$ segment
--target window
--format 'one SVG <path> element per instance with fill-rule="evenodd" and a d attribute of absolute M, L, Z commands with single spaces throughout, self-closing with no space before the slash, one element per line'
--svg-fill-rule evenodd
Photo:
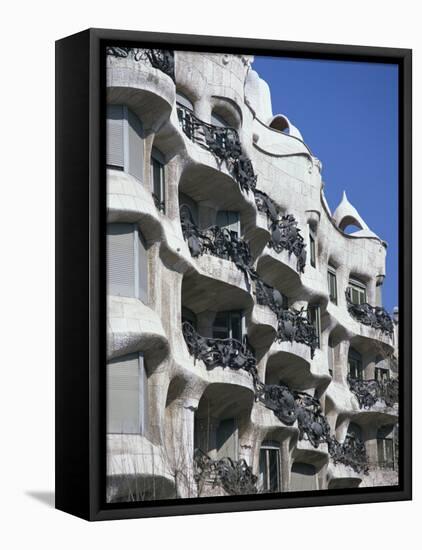
<path fill-rule="evenodd" d="M 317 478 L 316 469 L 313 465 L 299 462 L 294 462 L 292 466 L 291 473 L 291 491 L 303 491 L 318 490 L 318 482 Z"/>
<path fill-rule="evenodd" d="M 237 311 L 226 311 L 217 313 L 213 325 L 213 338 L 222 339 L 232 338 L 242 342 L 243 333 L 244 333 L 243 327 L 244 319 L 242 313 Z"/>
<path fill-rule="evenodd" d="M 349 280 L 349 285 L 350 299 L 352 303 L 356 305 L 360 305 L 366 303 L 367 299 L 366 298 L 366 288 L 364 284 L 359 281 L 352 279 Z"/>
<path fill-rule="evenodd" d="M 219 211 L 217 214 L 217 218 L 216 223 L 220 228 L 224 228 L 228 230 L 232 233 L 239 237 L 240 235 L 240 221 L 239 212 L 231 211 Z"/>
<path fill-rule="evenodd" d="M 308 308 L 308 319 L 310 323 L 314 326 L 316 332 L 317 340 L 317 346 L 320 347 L 321 329 L 321 324 L 320 307 L 316 305 L 309 305 Z"/>
<path fill-rule="evenodd" d="M 108 224 L 107 233 L 107 291 L 109 295 L 132 297 L 138 298 L 147 304 L 148 299 L 148 265 L 146 245 L 144 238 L 138 228 L 133 224 L 115 223 L 117 224 Z"/>
<path fill-rule="evenodd" d="M 106 128 L 107 138 L 107 166 L 127 172 L 141 181 L 143 177 L 144 157 L 144 153 L 143 130 L 141 122 L 133 112 L 124 105 L 108 105 L 107 110 L 107 124 Z"/>
<path fill-rule="evenodd" d="M 336 270 L 333 268 L 328 267 L 328 273 L 327 271 L 328 283 L 329 297 L 331 302 L 332 302 L 337 305 L 337 291 Z"/>
<path fill-rule="evenodd" d="M 380 367 L 376 367 L 375 370 L 375 380 L 382 382 L 388 381 L 390 377 L 390 373 L 388 369 Z"/>
<path fill-rule="evenodd" d="M 281 473 L 280 460 L 280 446 L 279 442 L 265 441 L 261 444 L 259 463 L 259 476 L 258 485 L 261 491 L 266 492 L 281 492 L 281 478 L 280 471 Z"/>
<path fill-rule="evenodd" d="M 158 209 L 164 213 L 165 211 L 165 188 L 164 157 L 160 151 L 153 146 L 151 156 L 151 170 L 152 192 L 155 204 Z"/>
<path fill-rule="evenodd" d="M 332 378 L 333 378 L 334 367 L 335 359 L 335 348 L 331 336 L 328 341 L 328 361 L 329 373 Z"/>
<path fill-rule="evenodd" d="M 238 434 L 237 423 L 234 418 L 228 418 L 220 421 L 216 433 L 217 459 L 228 457 L 235 461 L 238 461 Z"/>
<path fill-rule="evenodd" d="M 315 268 L 316 266 L 316 237 L 314 233 L 310 230 L 309 233 L 309 237 L 310 257 L 310 265 Z"/>
<path fill-rule="evenodd" d="M 351 348 L 348 355 L 348 373 L 351 379 L 356 380 L 363 380 L 363 371 L 362 358 L 360 354 L 355 350 Z"/>
<path fill-rule="evenodd" d="M 380 467 L 385 468 L 394 468 L 394 443 L 393 434 L 394 426 L 384 426 L 379 428 L 377 432 L 377 443 L 378 463 Z"/>
<path fill-rule="evenodd" d="M 145 435 L 146 431 L 148 412 L 147 378 L 145 368 L 143 355 L 138 353 L 111 360 L 107 365 L 107 433 L 130 434 L 136 434 Z"/>

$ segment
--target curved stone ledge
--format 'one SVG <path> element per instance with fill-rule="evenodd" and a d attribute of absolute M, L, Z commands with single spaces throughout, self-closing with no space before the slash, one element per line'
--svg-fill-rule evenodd
<path fill-rule="evenodd" d="M 175 85 L 171 78 L 161 71 L 141 62 L 136 62 L 132 59 L 107 56 L 107 102 L 114 104 L 126 104 L 141 120 L 146 128 L 159 128 L 163 122 L 170 114 L 171 109 L 175 101 Z"/>
<path fill-rule="evenodd" d="M 341 489 L 354 488 L 359 487 L 362 482 L 364 476 L 362 474 L 358 473 L 351 467 L 341 463 L 334 464 L 332 461 L 330 461 L 327 470 L 327 475 L 328 489 Z"/>
<path fill-rule="evenodd" d="M 111 359 L 131 353 L 138 352 L 143 352 L 148 355 L 149 362 L 154 364 L 162 361 L 169 351 L 168 341 L 159 316 L 150 308 L 141 301 L 135 298 L 112 296 L 107 297 L 107 358 Z"/>
<path fill-rule="evenodd" d="M 174 475 L 169 464 L 167 463 L 164 451 L 159 447 L 154 445 L 143 436 L 132 434 L 107 434 L 107 502 L 127 501 L 130 494 L 133 496 L 133 500 L 146 500 L 158 498 L 175 498 Z"/>

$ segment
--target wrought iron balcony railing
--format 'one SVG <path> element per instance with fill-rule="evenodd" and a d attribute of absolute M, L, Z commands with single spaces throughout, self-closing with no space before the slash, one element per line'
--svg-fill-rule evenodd
<path fill-rule="evenodd" d="M 217 158 L 220 163 L 225 162 L 227 169 L 231 175 L 239 185 L 242 191 L 251 191 L 255 190 L 257 177 L 254 173 L 252 163 L 242 151 L 242 149 L 237 131 L 233 128 L 221 127 L 206 123 L 198 118 L 190 109 L 179 104 L 177 107 L 178 118 L 184 133 L 188 138 L 210 152 Z"/>
<path fill-rule="evenodd" d="M 175 83 L 175 71 L 174 52 L 170 50 L 154 49 L 119 47 L 107 47 L 106 50 L 107 55 L 123 58 L 128 58 L 132 59 L 136 62 L 140 62 L 149 63 L 154 68 L 158 69 L 168 75 Z"/>
<path fill-rule="evenodd" d="M 228 457 L 215 460 L 212 459 L 200 449 L 195 449 L 194 454 L 195 481 L 199 484 L 202 482 L 212 483 L 212 487 L 221 486 L 229 495 L 249 494 L 253 494 L 257 492 L 256 482 L 257 478 L 253 473 L 251 468 L 244 459 L 235 461 Z"/>
<path fill-rule="evenodd" d="M 221 339 L 209 338 L 199 335 L 187 320 L 182 325 L 183 335 L 191 355 L 195 358 L 203 361 L 207 368 L 211 369 L 219 366 L 225 368 L 230 368 L 234 370 L 238 370 L 242 369 L 248 372 L 255 380 L 257 376 L 256 361 L 254 354 L 246 341 L 242 343 L 235 339 L 230 338 L 226 339 Z"/>
<path fill-rule="evenodd" d="M 201 231 L 194 223 L 187 214 L 181 211 L 181 225 L 184 238 L 187 243 L 192 256 L 197 257 L 203 254 L 210 254 L 224 259 L 231 260 L 242 271 L 249 282 L 249 277 L 255 278 L 257 276 L 252 266 L 253 261 L 249 245 L 246 241 L 238 237 L 236 233 L 225 228 L 213 226 Z"/>
<path fill-rule="evenodd" d="M 311 359 L 313 359 L 316 350 L 319 346 L 319 338 L 316 330 L 314 326 L 308 318 L 306 311 L 302 309 L 300 310 L 291 309 L 287 310 L 283 310 L 279 318 L 279 322 L 277 336 L 280 341 L 285 341 L 302 343 L 310 347 Z"/>
<path fill-rule="evenodd" d="M 369 409 L 373 407 L 378 401 L 384 401 L 387 407 L 392 407 L 398 402 L 399 392 L 399 382 L 397 378 L 385 380 L 365 380 L 355 379 L 348 376 L 348 382 L 350 390 L 355 394 L 358 400 L 360 408 Z"/>
<path fill-rule="evenodd" d="M 261 191 L 255 190 L 255 200 L 258 210 L 266 213 L 270 223 L 271 239 L 268 246 L 272 248 L 279 254 L 282 250 L 287 250 L 289 255 L 294 254 L 297 259 L 297 263 L 296 268 L 298 272 L 303 273 L 306 265 L 306 245 L 298 227 L 298 222 L 291 213 L 280 217 L 278 210 L 276 206 L 270 197 Z"/>
<path fill-rule="evenodd" d="M 350 289 L 346 289 L 346 295 L 347 309 L 352 317 L 359 322 L 367 326 L 380 330 L 384 333 L 392 337 L 394 330 L 394 324 L 392 318 L 385 308 L 378 306 L 372 306 L 368 303 L 360 304 L 354 304 L 351 299 Z"/>
<path fill-rule="evenodd" d="M 364 442 L 358 438 L 347 435 L 343 444 L 332 438 L 329 444 L 329 452 L 332 459 L 335 464 L 339 462 L 351 468 L 358 473 L 368 474 L 369 466 L 368 458 Z"/>
<path fill-rule="evenodd" d="M 284 303 L 283 297 L 279 291 L 268 285 L 258 278 L 256 281 L 256 296 L 258 304 L 267 306 L 276 314 L 278 321 L 277 337 L 279 341 L 285 341 L 302 343 L 310 347 L 312 359 L 314 356 L 315 350 L 319 345 L 319 338 L 314 325 L 309 321 L 306 310 L 287 309 Z"/>

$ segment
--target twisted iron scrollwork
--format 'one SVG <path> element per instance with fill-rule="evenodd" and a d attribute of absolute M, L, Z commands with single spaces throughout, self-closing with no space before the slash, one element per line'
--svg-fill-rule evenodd
<path fill-rule="evenodd" d="M 286 385 L 265 384 L 259 381 L 256 385 L 256 398 L 268 408 L 273 411 L 274 415 L 282 422 L 287 425 L 292 425 L 298 418 L 298 409 L 294 394 Z"/>
<path fill-rule="evenodd" d="M 201 231 L 194 223 L 190 216 L 182 210 L 181 215 L 181 224 L 183 236 L 189 247 L 192 256 L 197 257 L 205 253 L 211 254 L 215 256 L 233 261 L 238 268 L 243 271 L 248 281 L 250 276 L 255 278 L 256 274 L 252 267 L 253 261 L 249 245 L 246 241 L 238 237 L 237 233 L 217 226 L 213 226 Z"/>
<path fill-rule="evenodd" d="M 378 306 L 372 306 L 368 303 L 360 304 L 354 304 L 351 299 L 350 287 L 346 291 L 346 301 L 348 310 L 351 316 L 359 322 L 367 326 L 380 330 L 384 333 L 392 336 L 394 329 L 394 324 L 392 318 L 385 308 Z"/>
<path fill-rule="evenodd" d="M 350 389 L 356 396 L 358 400 L 360 408 L 369 409 L 375 405 L 379 401 L 384 401 L 387 407 L 392 407 L 398 402 L 399 382 L 397 378 L 385 380 L 365 380 L 355 379 L 348 376 L 348 382 Z"/>
<path fill-rule="evenodd" d="M 316 448 L 322 443 L 328 443 L 331 439 L 330 428 L 325 416 L 323 415 L 319 400 L 304 392 L 295 392 L 296 404 L 298 412 L 299 439 L 306 439 Z"/>
<path fill-rule="evenodd" d="M 198 334 L 189 322 L 185 321 L 182 325 L 183 334 L 190 353 L 196 359 L 202 360 L 208 368 L 212 369 L 218 366 L 235 370 L 243 369 L 252 375 L 253 379 L 257 378 L 256 360 L 252 351 L 246 341 L 242 343 L 235 339 L 230 338 L 224 339 L 217 339 L 204 337 Z"/>
<path fill-rule="evenodd" d="M 270 222 L 271 239 L 268 246 L 272 248 L 279 254 L 282 250 L 287 250 L 289 255 L 294 254 L 297 260 L 296 270 L 303 274 L 306 263 L 306 245 L 298 227 L 298 222 L 291 213 L 280 217 L 278 209 L 270 197 L 261 191 L 254 190 L 255 200 L 258 210 L 266 213 Z"/>
<path fill-rule="evenodd" d="M 319 338 L 315 327 L 308 318 L 306 311 L 302 308 L 301 310 L 292 309 L 284 310 L 280 313 L 277 335 L 279 341 L 285 341 L 302 343 L 310 347 L 311 359 L 313 359 L 316 350 L 319 345 Z"/>
<path fill-rule="evenodd" d="M 175 73 L 174 52 L 170 50 L 154 49 L 119 47 L 107 47 L 106 50 L 107 55 L 123 58 L 130 58 L 137 62 L 148 62 L 153 68 L 157 68 L 167 75 L 175 82 Z"/>
<path fill-rule="evenodd" d="M 200 449 L 195 449 L 194 455 L 195 479 L 197 483 L 204 482 L 212 483 L 212 487 L 221 486 L 229 495 L 249 494 L 253 494 L 257 492 L 256 482 L 257 478 L 253 473 L 251 468 L 244 459 L 235 461 L 228 457 L 215 460 L 212 459 Z"/>
<path fill-rule="evenodd" d="M 330 455 L 334 463 L 341 463 L 352 468 L 355 472 L 360 473 L 367 474 L 369 470 L 368 459 L 364 442 L 357 437 L 349 435 L 347 435 L 343 443 L 338 442 L 335 438 L 331 438 L 328 446 Z"/>
<path fill-rule="evenodd" d="M 188 138 L 213 154 L 220 163 L 225 162 L 228 171 L 239 185 L 242 191 L 253 191 L 256 186 L 257 177 L 254 173 L 253 167 L 249 158 L 243 153 L 238 134 L 236 130 L 232 128 L 215 126 L 211 124 L 206 123 L 198 118 L 190 109 L 184 106 L 178 105 L 177 110 L 179 121 L 183 131 Z"/>

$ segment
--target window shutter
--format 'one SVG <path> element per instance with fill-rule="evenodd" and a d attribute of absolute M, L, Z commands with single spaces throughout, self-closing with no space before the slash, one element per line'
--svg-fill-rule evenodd
<path fill-rule="evenodd" d="M 143 149 L 144 149 L 142 125 L 138 117 L 128 110 L 128 149 L 129 147 L 128 156 L 128 172 L 139 180 L 143 180 L 144 153 Z"/>
<path fill-rule="evenodd" d="M 107 165 L 116 166 L 124 169 L 124 122 L 123 105 L 107 105 L 107 123 L 106 127 L 107 141 L 107 156 L 106 163 Z"/>
<path fill-rule="evenodd" d="M 147 255 L 146 244 L 144 239 L 140 231 L 138 231 L 138 263 L 139 267 L 138 290 L 138 296 L 145 304 L 148 303 L 148 260 Z"/>
<path fill-rule="evenodd" d="M 237 428 L 235 419 L 230 418 L 221 421 L 218 427 L 217 432 L 217 458 L 220 459 L 225 457 L 229 457 L 233 460 L 238 460 L 237 437 Z"/>
<path fill-rule="evenodd" d="M 291 491 L 302 491 L 317 490 L 317 480 L 315 467 L 309 464 L 295 462 L 292 466 L 291 475 Z"/>
<path fill-rule="evenodd" d="M 118 433 L 133 434 L 141 432 L 140 411 L 140 372 L 139 358 L 138 354 L 132 354 L 109 362 L 107 366 L 107 433 Z"/>
<path fill-rule="evenodd" d="M 135 297 L 134 246 L 134 230 L 132 224 L 109 224 L 107 238 L 107 281 L 108 287 L 107 291 L 109 295 Z"/>

